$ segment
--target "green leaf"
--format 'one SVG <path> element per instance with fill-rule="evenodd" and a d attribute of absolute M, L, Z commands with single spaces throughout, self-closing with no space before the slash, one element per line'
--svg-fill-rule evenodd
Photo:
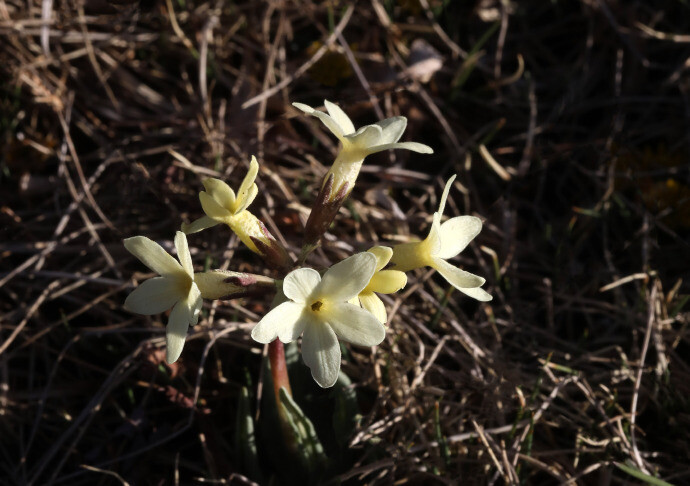
<path fill-rule="evenodd" d="M 335 402 L 335 406 L 333 418 L 333 428 L 336 435 L 336 440 L 341 447 L 346 450 L 349 439 L 353 432 L 361 416 L 359 410 L 356 393 L 348 376 L 341 371 L 339 375 L 333 391 Z"/>
<path fill-rule="evenodd" d="M 446 469 L 448 469 L 451 467 L 450 456 L 450 451 L 445 435 L 443 435 L 440 423 L 440 418 L 439 401 L 436 401 L 434 408 L 434 431 L 436 438 L 436 440 L 439 446 L 442 458 L 443 458 Z"/>
<path fill-rule="evenodd" d="M 451 84 L 452 88 L 450 96 L 450 99 L 454 101 L 459 95 L 462 87 L 465 83 L 474 69 L 478 60 L 481 58 L 482 54 L 480 51 L 484 45 L 498 29 L 501 23 L 500 21 L 495 21 L 472 48 L 468 53 L 466 60 L 462 63 Z"/>
<path fill-rule="evenodd" d="M 238 402 L 236 421 L 235 450 L 237 455 L 238 464 L 245 473 L 254 480 L 261 481 L 261 470 L 259 466 L 254 423 L 251 411 L 249 393 L 247 387 L 242 387 Z"/>
<path fill-rule="evenodd" d="M 638 479 L 643 481 L 647 484 L 658 486 L 673 486 L 672 484 L 655 477 L 649 475 L 641 471 L 636 468 L 622 463 L 614 462 L 614 465 L 624 472 Z"/>
<path fill-rule="evenodd" d="M 280 405 L 287 419 L 289 425 L 294 435 L 297 445 L 297 451 L 304 466 L 308 470 L 311 475 L 318 474 L 319 471 L 323 470 L 327 462 L 323 447 L 318 437 L 315 429 L 308 417 L 304 414 L 299 406 L 287 392 L 285 388 L 280 387 Z"/>

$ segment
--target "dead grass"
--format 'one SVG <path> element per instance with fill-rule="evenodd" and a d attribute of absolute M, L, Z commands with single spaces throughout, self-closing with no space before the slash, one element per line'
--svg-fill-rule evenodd
<path fill-rule="evenodd" d="M 130 315 L 121 307 L 126 295 L 145 275 L 120 241 L 140 233 L 169 245 L 175 228 L 201 215 L 197 197 L 203 177 L 214 176 L 238 183 L 252 153 L 262 162 L 258 205 L 262 219 L 295 253 L 317 187 L 337 147 L 332 137 L 288 105 L 292 100 L 319 105 L 324 98 L 337 101 L 359 124 L 400 113 L 410 119 L 405 138 L 434 146 L 431 158 L 399 152 L 369 158 L 353 196 L 311 264 L 324 266 L 375 243 L 425 235 L 444 180 L 452 173 L 460 174 L 446 214 L 476 214 L 486 219 L 485 230 L 458 261 L 486 277 L 494 302 L 484 306 L 461 296 L 431 272 L 416 272 L 405 290 L 387 301 L 391 319 L 389 336 L 376 352 L 351 348 L 343 368 L 355 384 L 363 417 L 347 442 L 342 468 L 330 476 L 356 484 L 638 484 L 634 469 L 678 485 L 689 482 L 690 448 L 688 268 L 690 215 L 688 39 L 690 12 L 682 2 L 555 1 L 530 3 L 414 1 L 112 2 L 0 2 L 0 126 L 2 141 L 0 188 L 0 480 L 4 484 L 249 484 L 237 457 L 235 417 L 241 386 L 249 386 L 255 403 L 262 351 L 247 334 L 269 303 L 245 300 L 208 304 L 177 365 L 163 366 L 161 316 Z M 196 265 L 262 272 L 261 264 L 225 230 L 217 228 L 189 238 Z M 281 469 L 280 459 L 265 453 L 260 457 L 265 479 Z M 310 387 L 306 401 L 328 402 L 328 394 Z M 290 482 L 279 474 L 272 484 Z"/>

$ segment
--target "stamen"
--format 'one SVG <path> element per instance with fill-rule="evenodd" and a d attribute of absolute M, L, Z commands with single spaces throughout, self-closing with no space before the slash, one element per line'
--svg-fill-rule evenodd
<path fill-rule="evenodd" d="M 311 309 L 316 312 L 320 310 L 323 304 L 324 303 L 320 301 L 316 301 L 311 305 Z"/>

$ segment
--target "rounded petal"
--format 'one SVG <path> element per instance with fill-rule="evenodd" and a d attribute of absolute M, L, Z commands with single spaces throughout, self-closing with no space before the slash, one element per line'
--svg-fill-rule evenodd
<path fill-rule="evenodd" d="M 491 301 L 494 298 L 480 287 L 474 288 L 463 288 L 457 289 L 470 297 L 480 301 L 485 302 Z"/>
<path fill-rule="evenodd" d="M 126 309 L 132 312 L 144 315 L 150 315 L 159 313 L 169 309 L 174 306 L 176 302 L 185 297 L 179 293 L 180 287 L 174 278 L 164 277 L 157 277 L 145 281 L 134 290 L 126 299 L 124 305 Z"/>
<path fill-rule="evenodd" d="M 314 293 L 332 302 L 345 302 L 357 295 L 367 286 L 374 272 L 376 265 L 376 257 L 371 253 L 367 252 L 363 252 L 354 255 L 330 267 L 323 276 L 318 288 L 314 290 Z"/>
<path fill-rule="evenodd" d="M 377 262 L 375 269 L 376 272 L 380 271 L 384 267 L 388 264 L 393 254 L 392 248 L 384 246 L 375 246 L 366 251 L 373 254 L 376 256 Z"/>
<path fill-rule="evenodd" d="M 339 338 L 350 343 L 362 346 L 372 346 L 380 344 L 385 337 L 385 328 L 379 318 L 365 308 L 361 308 L 348 303 L 343 303 L 328 308 L 325 312 L 323 317 L 328 323 Z M 360 294 L 360 301 L 362 297 Z"/>
<path fill-rule="evenodd" d="M 315 110 L 307 105 L 300 103 L 293 103 L 293 107 L 294 106 L 304 112 L 313 116 L 317 117 L 338 139 L 342 140 L 344 136 L 343 131 L 338 123 L 332 118 L 328 114 Z"/>
<path fill-rule="evenodd" d="M 323 388 L 328 388 L 334 385 L 338 377 L 340 365 L 341 352 L 336 335 L 332 328 L 326 323 L 320 323 L 316 325 L 310 325 L 305 328 L 302 343 L 302 354 L 305 364 L 310 368 L 312 376 L 319 386 Z"/>
<path fill-rule="evenodd" d="M 187 301 L 179 301 L 173 308 L 170 314 L 168 323 L 166 327 L 166 362 L 173 363 L 180 357 L 185 341 L 189 324 L 189 307 Z"/>
<path fill-rule="evenodd" d="M 294 337 L 282 342 L 289 342 L 295 339 L 301 333 L 304 328 L 304 321 L 301 317 L 304 306 L 293 302 L 284 302 L 267 313 L 252 330 L 251 335 L 254 340 L 260 343 L 269 343 L 279 336 L 287 338 Z"/>
<path fill-rule="evenodd" d="M 387 312 L 384 304 L 376 294 L 372 292 L 364 292 L 359 295 L 359 299 L 362 307 L 371 313 L 379 321 L 384 324 L 387 322 Z"/>
<path fill-rule="evenodd" d="M 433 258 L 433 267 L 452 285 L 459 290 L 466 290 L 464 289 L 479 287 L 485 283 L 485 279 L 469 272 L 464 271 L 439 258 Z"/>
<path fill-rule="evenodd" d="M 283 291 L 286 296 L 293 301 L 300 303 L 305 303 L 315 289 L 319 284 L 321 280 L 321 276 L 316 270 L 309 268 L 299 268 L 289 273 L 285 278 L 283 282 Z"/>
<path fill-rule="evenodd" d="M 293 326 L 285 326 L 279 329 L 278 335 L 278 339 L 282 342 L 287 344 L 292 342 L 298 339 L 302 334 L 306 327 L 308 327 L 313 320 L 313 317 L 308 313 L 303 313 L 301 318 L 296 321 Z"/>
<path fill-rule="evenodd" d="M 229 185 L 219 179 L 213 178 L 208 178 L 203 181 L 203 184 L 208 194 L 221 206 L 227 209 L 231 208 L 234 206 L 237 199 L 233 190 L 229 186 Z"/>
<path fill-rule="evenodd" d="M 158 244 L 148 238 L 141 236 L 135 236 L 124 240 L 124 245 L 126 249 L 136 257 L 151 270 L 163 276 L 174 276 L 184 274 L 184 270 L 180 264 Z"/>
<path fill-rule="evenodd" d="M 219 222 L 205 215 L 189 224 L 183 222 L 180 229 L 186 234 L 192 234 L 214 226 L 219 224 Z"/>
<path fill-rule="evenodd" d="M 368 125 L 361 128 L 354 133 L 345 137 L 352 146 L 355 149 L 363 151 L 367 153 L 374 153 L 370 150 L 376 146 L 381 144 L 382 128 L 377 125 Z"/>
<path fill-rule="evenodd" d="M 219 204 L 209 193 L 205 192 L 201 192 L 199 195 L 200 202 L 205 213 L 209 217 L 218 221 L 221 221 L 225 218 L 231 215 L 231 212 L 227 209 Z"/>
<path fill-rule="evenodd" d="M 374 274 L 364 291 L 370 291 L 385 294 L 393 293 L 405 287 L 407 280 L 406 274 L 404 272 L 396 270 L 384 270 Z"/>
<path fill-rule="evenodd" d="M 472 216 L 461 216 L 452 218 L 440 225 L 439 232 L 441 245 L 439 252 L 435 255 L 440 258 L 447 259 L 458 255 L 479 233 L 482 228 L 482 223 L 479 218 Z"/>
<path fill-rule="evenodd" d="M 433 149 L 426 145 L 420 143 L 414 142 L 402 142 L 400 143 L 394 143 L 380 144 L 374 147 L 369 150 L 370 153 L 375 153 L 391 149 L 400 149 L 409 150 L 413 152 L 427 154 L 433 154 Z"/>
<path fill-rule="evenodd" d="M 331 117 L 340 127 L 344 135 L 347 135 L 355 132 L 355 128 L 351 120 L 340 107 L 331 102 L 327 100 L 324 100 L 324 104 L 328 112 Z"/>
<path fill-rule="evenodd" d="M 258 173 L 259 165 L 257 161 L 255 156 L 252 156 L 249 169 L 245 177 L 242 182 L 237 194 L 237 201 L 238 205 L 243 206 L 252 191 L 252 187 L 255 187 L 254 182 Z M 255 197 L 258 190 L 257 188 L 253 196 Z"/>
<path fill-rule="evenodd" d="M 189 277 L 193 279 L 194 275 L 193 265 L 192 262 L 185 233 L 177 231 L 175 236 L 174 243 L 177 250 L 179 260 L 183 268 Z"/>
<path fill-rule="evenodd" d="M 382 135 L 380 143 L 387 144 L 398 142 L 407 126 L 407 119 L 402 116 L 396 116 L 375 123 L 382 128 Z"/>

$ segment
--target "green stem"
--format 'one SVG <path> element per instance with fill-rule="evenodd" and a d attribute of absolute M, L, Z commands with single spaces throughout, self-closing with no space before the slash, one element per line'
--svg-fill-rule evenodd
<path fill-rule="evenodd" d="M 318 243 L 316 244 L 304 244 L 302 248 L 295 267 L 301 267 L 305 262 L 310 253 L 318 247 Z"/>

